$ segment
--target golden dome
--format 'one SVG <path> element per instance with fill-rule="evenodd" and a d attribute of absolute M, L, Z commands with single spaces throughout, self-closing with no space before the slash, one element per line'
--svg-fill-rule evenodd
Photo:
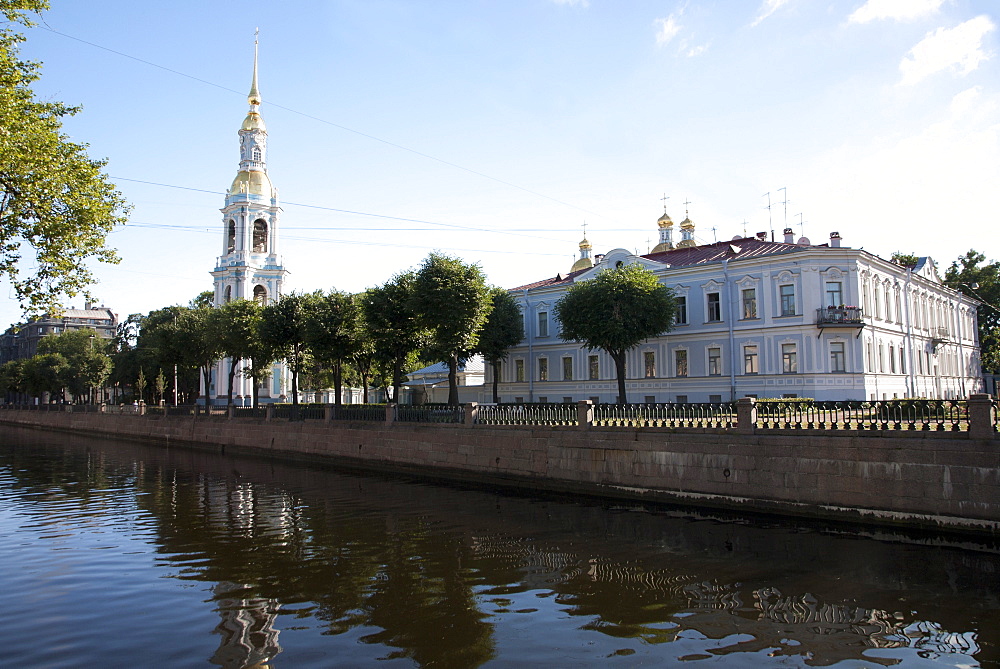
<path fill-rule="evenodd" d="M 658 227 L 663 228 L 673 227 L 673 222 L 667 213 L 665 213 L 657 220 Z"/>
<path fill-rule="evenodd" d="M 272 185 L 266 173 L 258 170 L 240 170 L 236 176 L 229 191 L 229 195 L 245 194 L 263 196 L 261 197 L 271 198 L 273 189 Z"/>
<path fill-rule="evenodd" d="M 693 228 L 695 227 L 694 223 L 689 219 L 691 218 L 686 218 L 681 222 L 680 226 L 683 228 Z"/>
<path fill-rule="evenodd" d="M 246 131 L 261 131 L 266 132 L 266 126 L 261 116 L 256 112 L 250 112 L 244 120 L 241 127 L 241 130 Z"/>
<path fill-rule="evenodd" d="M 658 253 L 667 251 L 675 249 L 673 243 L 669 242 L 661 242 L 652 249 L 651 253 Z"/>
<path fill-rule="evenodd" d="M 582 250 L 587 250 L 592 249 L 592 246 L 586 238 L 585 238 L 580 242 L 579 247 Z"/>
<path fill-rule="evenodd" d="M 581 270 L 588 269 L 593 267 L 593 263 L 592 259 L 588 257 L 584 257 L 577 260 L 573 265 L 570 271 L 575 272 Z"/>

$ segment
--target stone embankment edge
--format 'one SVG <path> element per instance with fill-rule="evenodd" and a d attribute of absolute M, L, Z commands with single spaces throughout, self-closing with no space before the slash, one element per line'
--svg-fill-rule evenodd
<path fill-rule="evenodd" d="M 239 452 L 326 462 L 358 470 L 416 475 L 432 479 L 579 494 L 603 498 L 982 535 L 1000 537 L 1000 441 L 947 433 L 867 434 L 806 431 L 745 435 L 723 430 L 677 430 L 593 429 L 406 424 L 297 422 L 238 419 L 231 420 L 22 411 L 0 413 L 0 424 L 187 446 L 227 453 Z"/>

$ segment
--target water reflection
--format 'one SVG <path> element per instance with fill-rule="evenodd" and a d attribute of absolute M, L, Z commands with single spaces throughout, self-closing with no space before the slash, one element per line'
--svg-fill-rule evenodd
<path fill-rule="evenodd" d="M 123 534 L 149 534 L 156 560 L 151 579 L 168 575 L 173 582 L 202 584 L 216 625 L 189 629 L 193 647 L 210 635 L 217 647 L 205 660 L 221 668 L 311 664 L 352 667 L 374 662 L 412 666 L 475 667 L 495 663 L 601 665 L 611 657 L 626 663 L 716 660 L 742 666 L 827 666 L 849 660 L 872 666 L 928 661 L 947 666 L 997 666 L 1000 622 L 999 558 L 994 546 L 957 547 L 896 537 L 892 541 L 835 534 L 785 525 L 727 521 L 441 487 L 338 473 L 323 468 L 72 438 L 61 444 L 41 435 L 11 432 L 0 454 L 0 508 L 23 529 L 56 522 L 68 534 L 96 526 Z M 137 577 L 104 573 L 104 579 Z"/>

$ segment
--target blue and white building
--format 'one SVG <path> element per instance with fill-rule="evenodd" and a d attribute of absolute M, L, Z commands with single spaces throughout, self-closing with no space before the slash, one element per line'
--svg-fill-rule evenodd
<path fill-rule="evenodd" d="M 672 221 L 665 213 L 658 221 L 660 243 L 648 254 L 640 256 L 621 248 L 590 258 L 591 244 L 585 239 L 580 243 L 581 255 L 569 272 L 511 289 L 521 302 L 526 339 L 511 351 L 501 371 L 499 390 L 504 402 L 615 402 L 617 398 L 615 367 L 608 354 L 561 340 L 554 306 L 570 287 L 620 264 L 638 264 L 652 271 L 675 295 L 679 306 L 674 330 L 634 347 L 627 359 L 627 399 L 631 402 L 722 402 L 749 396 L 761 398 L 799 397 L 829 400 L 919 397 L 962 398 L 982 390 L 975 301 L 945 286 L 931 258 L 921 258 L 915 266 L 904 266 L 844 245 L 836 231 L 821 245 L 784 231 L 784 241 L 769 241 L 765 233 L 700 246 L 694 239 L 694 225 L 688 217 L 680 225 L 681 239 L 674 246 Z M 492 370 L 487 368 L 486 387 L 492 383 Z"/>

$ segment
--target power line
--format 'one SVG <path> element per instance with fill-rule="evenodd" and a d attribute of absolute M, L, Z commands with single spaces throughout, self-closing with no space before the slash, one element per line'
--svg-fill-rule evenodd
<path fill-rule="evenodd" d="M 462 165 L 435 156 L 328 120 L 293 108 L 269 101 L 267 105 L 383 144 L 495 182 L 576 210 L 604 218 L 608 217 L 575 205 Z M 46 25 L 38 26 L 52 33 L 176 75 L 232 93 L 243 96 L 244 93 L 205 79 L 200 78 L 81 38 L 56 30 Z"/>

